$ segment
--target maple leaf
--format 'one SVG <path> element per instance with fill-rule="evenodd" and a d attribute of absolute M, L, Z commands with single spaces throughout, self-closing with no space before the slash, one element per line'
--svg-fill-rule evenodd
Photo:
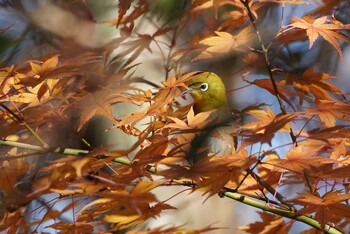
<path fill-rule="evenodd" d="M 196 72 L 191 72 L 177 78 L 175 77 L 170 77 L 165 81 L 161 83 L 165 86 L 164 87 L 158 88 L 158 92 L 152 97 L 147 97 L 147 100 L 150 100 L 151 104 L 148 108 L 140 112 L 135 112 L 127 116 L 121 121 L 119 122 L 118 127 L 126 124 L 133 126 L 140 121 L 148 116 L 152 116 L 157 117 L 163 116 L 167 114 L 164 107 L 170 104 L 174 101 L 175 97 L 180 96 L 181 92 L 181 89 L 186 88 L 188 86 L 184 83 L 193 78 L 192 77 L 198 73 Z M 143 100 L 140 101 L 143 102 Z"/>
<path fill-rule="evenodd" d="M 252 223 L 246 226 L 241 226 L 237 229 L 253 234 L 258 233 L 262 234 L 275 233 L 285 234 L 289 233 L 290 227 L 291 229 L 291 224 L 286 224 L 282 217 L 272 214 L 270 214 L 266 212 L 257 212 L 259 215 L 262 221 L 258 221 L 254 223 Z"/>
<path fill-rule="evenodd" d="M 270 107 L 266 107 L 266 111 L 264 110 L 259 109 L 255 110 L 249 110 L 247 113 L 260 121 L 255 122 L 252 122 L 244 125 L 242 128 L 247 129 L 252 129 L 256 131 L 256 133 L 263 133 L 267 130 L 263 127 L 270 125 L 275 122 L 280 122 L 276 119 L 277 117 L 271 109 Z M 277 130 L 281 131 L 288 132 L 290 128 L 290 124 L 286 124 L 277 129 Z"/>
<path fill-rule="evenodd" d="M 130 192 L 122 191 L 117 191 L 111 194 L 105 193 L 103 194 L 107 196 L 113 197 L 113 201 L 116 205 L 114 209 L 110 209 L 110 213 L 104 215 L 103 220 L 111 223 L 115 223 L 115 227 L 111 230 L 119 230 L 123 228 L 143 222 L 151 217 L 155 217 L 159 215 L 161 211 L 169 209 L 175 209 L 169 205 L 162 202 L 157 202 L 156 196 L 148 191 L 152 190 L 160 184 L 157 183 L 143 180 L 136 184 L 136 185 Z M 102 205 L 109 201 L 107 199 L 101 200 Z M 124 209 L 120 209 L 120 205 L 123 205 Z M 92 202 L 96 206 L 96 202 Z"/>
<path fill-rule="evenodd" d="M 281 44 L 287 45 L 288 44 L 292 42 L 303 41 L 304 41 L 308 39 L 306 34 L 304 30 L 299 28 L 293 28 L 289 30 L 286 30 L 276 36 L 275 40 Z"/>
<path fill-rule="evenodd" d="M 322 227 L 329 222 L 337 222 L 341 218 L 345 217 L 350 218 L 350 214 L 347 210 L 349 209 L 349 205 L 343 203 L 350 199 L 350 194 L 339 193 L 341 191 L 330 191 L 325 193 L 322 197 L 312 194 L 300 194 L 298 198 L 293 199 L 293 203 L 306 206 L 297 212 L 301 213 L 305 213 L 310 214 L 315 213 L 315 219 L 320 222 Z"/>
<path fill-rule="evenodd" d="M 198 234 L 216 230 L 221 229 L 223 228 L 213 227 L 211 227 L 211 225 L 206 227 L 198 229 L 190 229 L 182 227 L 176 227 L 164 228 L 163 226 L 146 230 L 142 230 L 142 226 L 134 228 L 135 229 L 129 230 L 125 233 L 127 234 L 171 234 L 169 233 L 178 234 Z"/>
<path fill-rule="evenodd" d="M 349 43 L 350 41 L 346 36 L 342 34 L 339 30 L 345 29 L 349 29 L 350 25 L 346 25 L 340 26 L 335 24 L 331 21 L 327 20 L 327 16 L 323 16 L 314 20 L 309 17 L 303 17 L 302 19 L 298 18 L 293 18 L 293 23 L 289 24 L 293 28 L 298 28 L 306 30 L 306 33 L 309 39 L 310 44 L 309 48 L 311 48 L 318 37 L 321 36 L 336 49 L 342 60 L 343 54 L 338 41 L 336 40 L 341 40 Z"/>
<path fill-rule="evenodd" d="M 22 87 L 18 87 L 17 89 L 16 85 L 19 81 L 19 75 L 24 77 L 24 75 L 22 74 L 12 74 L 15 72 L 14 65 L 11 65 L 13 66 L 1 68 L 0 71 L 0 93 L 3 94 L 8 94 L 11 89 L 14 88 L 19 90 Z"/>
<path fill-rule="evenodd" d="M 82 176 L 82 171 L 83 167 L 91 160 L 88 158 L 83 158 L 78 160 L 77 160 L 71 163 L 71 164 L 74 168 L 76 171 L 77 176 L 80 177 Z"/>
<path fill-rule="evenodd" d="M 58 59 L 58 55 L 53 55 L 53 56 L 43 62 L 42 63 L 41 61 L 42 65 L 36 64 L 40 62 L 32 62 L 34 61 L 29 62 L 30 68 L 25 67 L 24 69 L 27 73 L 23 76 L 18 76 L 19 74 L 17 76 L 17 83 L 23 86 L 24 87 L 30 87 L 34 88 L 38 85 L 43 83 L 43 81 L 53 79 L 58 79 L 57 77 L 56 70 L 58 70 L 58 65 L 59 61 Z M 31 69 L 28 71 L 26 70 Z"/>
<path fill-rule="evenodd" d="M 241 46 L 245 46 L 248 47 L 247 43 L 254 37 L 250 32 L 251 28 L 250 27 L 246 27 L 236 35 L 231 35 L 230 33 L 217 31 L 215 32 L 216 36 L 209 37 L 200 41 L 199 44 L 202 45 L 207 46 L 207 48 L 191 61 L 196 61 L 202 59 L 211 59 L 216 57 L 219 55 L 225 55 L 233 51 L 233 50 L 242 51 Z"/>
<path fill-rule="evenodd" d="M 83 221 L 87 216 L 92 215 L 100 214 L 108 211 L 109 212 L 104 214 L 103 220 L 107 222 L 114 223 L 116 229 L 124 228 L 134 224 L 137 224 L 151 217 L 156 216 L 163 210 L 173 208 L 169 205 L 158 202 L 154 194 L 149 192 L 158 186 L 159 186 L 159 183 L 145 180 L 138 182 L 132 189 L 125 189 L 122 185 L 120 189 L 116 190 L 116 189 L 108 191 L 109 188 L 99 193 L 100 198 L 93 201 L 83 207 L 79 213 L 78 221 Z M 119 209 L 122 205 L 123 209 Z"/>
<path fill-rule="evenodd" d="M 318 115 L 320 119 L 324 124 L 327 128 L 334 127 L 336 123 L 336 118 L 346 121 L 350 120 L 349 116 L 350 112 L 350 107 L 347 103 L 336 101 L 322 100 L 316 99 L 315 102 L 317 108 L 307 108 L 306 114 L 309 115 Z"/>
<path fill-rule="evenodd" d="M 196 115 L 194 114 L 193 107 L 191 107 L 191 108 L 187 115 L 187 123 L 177 118 L 171 117 L 167 117 L 176 123 L 172 123 L 165 125 L 165 127 L 170 128 L 174 128 L 182 130 L 201 129 L 205 126 L 207 126 L 214 112 L 212 111 L 205 112 L 199 113 Z"/>
<path fill-rule="evenodd" d="M 133 104 L 133 101 L 126 95 L 122 93 L 125 90 L 131 89 L 128 85 L 127 87 L 118 86 L 118 88 L 110 90 L 106 89 L 94 92 L 95 93 L 88 93 L 81 101 L 81 107 L 82 111 L 77 131 L 80 131 L 82 127 L 86 124 L 86 122 L 96 115 L 104 116 L 112 120 L 114 120 L 111 110 L 111 106 L 112 104 L 121 102 L 125 103 L 129 103 Z"/>
<path fill-rule="evenodd" d="M 84 222 L 76 222 L 72 223 L 64 222 L 57 222 L 48 226 L 47 227 L 58 230 L 61 230 L 61 233 L 66 233 L 67 231 L 75 233 L 77 232 L 84 233 L 89 233 L 93 232 L 94 228 L 93 225 L 87 224 Z"/>
<path fill-rule="evenodd" d="M 12 89 L 16 91 L 16 94 L 4 96 L 0 98 L 1 101 L 10 101 L 12 102 L 29 104 L 30 107 L 37 106 L 46 102 L 52 99 L 54 95 L 58 94 L 62 90 L 63 86 L 59 86 L 59 81 L 56 76 L 51 72 L 56 69 L 58 62 L 58 57 L 57 55 L 48 59 L 44 62 L 42 66 L 36 64 L 32 62 L 30 62 L 31 71 L 27 74 L 23 74 L 18 72 L 13 76 L 10 74 L 15 72 L 13 68 L 9 68 L 5 69 L 6 73 L 3 75 L 8 78 L 1 84 L 4 88 L 4 92 L 8 92 Z M 0 78 L 2 74 L 0 72 Z"/>
<path fill-rule="evenodd" d="M 297 75 L 289 73 L 286 74 L 286 79 L 280 82 L 281 85 L 292 85 L 298 92 L 299 96 L 300 104 L 302 104 L 304 98 L 309 92 L 317 98 L 327 100 L 333 100 L 331 96 L 328 92 L 338 94 L 342 93 L 340 89 L 336 86 L 324 80 L 335 78 L 334 76 L 324 73 L 314 73 L 313 68 L 309 68 L 301 75 Z"/>
<path fill-rule="evenodd" d="M 169 209 L 174 209 L 174 207 L 164 203 L 158 203 L 156 204 L 151 206 L 147 206 L 142 212 L 142 214 L 127 214 L 129 213 L 123 214 L 126 212 L 121 211 L 117 213 L 112 214 L 108 214 L 104 216 L 103 220 L 107 222 L 114 223 L 115 227 L 110 230 L 118 230 L 123 229 L 132 225 L 138 224 L 143 222 L 152 217 L 157 217 L 160 213 L 161 211 Z"/>
<path fill-rule="evenodd" d="M 54 55 L 54 56 L 50 58 L 43 62 L 43 63 L 41 66 L 35 63 L 31 62 L 29 63 L 31 67 L 32 72 L 36 75 L 41 76 L 45 76 L 49 74 L 51 72 L 57 67 L 58 63 L 58 55 Z"/>
<path fill-rule="evenodd" d="M 0 165 L 2 177 L 1 175 L 0 180 L 1 188 L 5 191 L 12 192 L 15 188 L 13 185 L 17 183 L 17 178 L 22 175 L 23 175 L 23 173 L 29 170 L 32 165 L 28 163 L 23 159 L 21 159 L 11 160 L 12 155 L 13 156 L 17 155 L 17 148 L 13 148 L 6 153 L 6 158 L 10 159 L 9 161 L 2 161 Z"/>
<path fill-rule="evenodd" d="M 308 1 L 296 0 L 288 0 L 290 1 L 286 0 L 263 0 L 260 2 L 272 2 L 281 4 L 286 5 L 305 5 L 312 4 L 312 3 Z"/>
<path fill-rule="evenodd" d="M 197 183 L 198 189 L 205 192 L 205 194 L 214 195 L 222 189 L 229 183 L 233 186 L 237 186 L 242 170 L 244 170 L 250 166 L 256 161 L 256 157 L 248 157 L 247 151 L 241 148 L 237 153 L 220 156 L 209 156 L 202 159 L 195 163 L 189 170 L 188 175 L 190 175 L 189 179 L 193 179 Z"/>
<path fill-rule="evenodd" d="M 311 175 L 317 178 L 319 178 L 329 180 L 330 178 L 335 179 L 345 179 L 350 177 L 350 172 L 349 159 L 347 156 L 346 160 L 340 162 L 339 164 L 340 166 L 336 168 L 332 167 L 327 167 L 321 168 L 324 170 L 315 170 L 310 172 Z"/>
<path fill-rule="evenodd" d="M 247 112 L 254 117 L 260 121 L 248 123 L 241 127 L 243 129 L 248 129 L 243 131 L 240 135 L 245 136 L 245 138 L 239 147 L 243 148 L 247 146 L 258 142 L 271 144 L 271 140 L 272 140 L 276 132 L 290 132 L 290 122 L 295 118 L 295 114 L 289 114 L 283 115 L 281 114 L 276 116 L 271 109 L 267 107 L 266 111 L 262 110 L 251 110 Z"/>
<path fill-rule="evenodd" d="M 310 170 L 316 167 L 322 167 L 325 165 L 330 165 L 336 162 L 335 160 L 327 158 L 314 156 L 317 152 L 312 149 L 307 150 L 303 150 L 303 147 L 299 146 L 290 149 L 286 154 L 284 158 L 280 159 L 266 159 L 263 164 L 267 164 L 275 166 L 278 168 L 280 168 L 297 173 L 304 173 L 305 170 Z"/>
<path fill-rule="evenodd" d="M 312 12 L 312 15 L 317 15 L 321 16 L 330 14 L 334 9 L 341 1 L 342 0 L 322 0 L 322 4 Z"/>
<path fill-rule="evenodd" d="M 141 135 L 141 131 L 137 128 L 127 124 L 119 126 L 118 127 L 118 128 L 128 135 L 133 136 L 139 136 Z M 115 126 L 114 126 L 112 127 L 117 127 Z"/>
<path fill-rule="evenodd" d="M 124 16 L 131 5 L 131 2 L 129 1 L 119 0 L 118 3 L 118 19 L 116 25 L 116 26 L 120 26 L 119 25 L 123 17 Z"/>
<path fill-rule="evenodd" d="M 192 11 L 196 12 L 197 11 L 201 11 L 206 10 L 213 7 L 215 3 L 213 2 L 215 1 L 209 0 L 194 0 L 192 4 L 192 9 L 193 7 Z M 216 2 L 218 2 L 217 0 Z"/>
<path fill-rule="evenodd" d="M 147 91 L 140 90 L 140 93 L 139 94 L 135 94 L 131 95 L 131 99 L 135 101 L 136 102 L 137 102 L 141 105 L 142 105 L 146 102 L 151 102 L 153 95 L 151 91 L 149 90 L 145 90 Z"/>
<path fill-rule="evenodd" d="M 116 19 L 112 19 L 100 22 L 103 23 L 107 23 L 118 26 L 122 24 L 126 27 L 129 23 L 131 27 L 131 30 L 135 24 L 135 20 L 147 12 L 149 9 L 147 2 L 138 2 L 138 4 L 133 4 L 135 5 L 132 11 L 127 16 L 126 14 L 129 9 L 131 5 L 131 2 L 122 0 L 118 0 L 118 5 L 121 7 L 118 7 L 118 16 Z"/>
<path fill-rule="evenodd" d="M 120 56 L 129 57 L 125 63 L 125 65 L 128 65 L 137 59 L 141 53 L 145 50 L 148 50 L 151 54 L 152 52 L 151 44 L 157 36 L 159 36 L 163 35 L 171 29 L 169 28 L 164 27 L 166 28 L 161 28 L 152 34 L 153 35 L 147 34 L 138 34 L 138 38 L 132 41 L 128 41 L 122 44 L 122 46 L 127 48 L 118 56 Z M 119 23 L 119 18 L 118 21 Z"/>
<path fill-rule="evenodd" d="M 155 40 L 153 39 L 155 38 L 148 34 L 139 34 L 138 37 L 138 39 L 131 41 L 126 42 L 122 45 L 129 48 L 126 49 L 126 50 L 121 53 L 121 56 L 131 55 L 129 59 L 125 62 L 125 65 L 128 65 L 137 59 L 142 52 L 146 49 L 150 52 L 152 53 L 152 50 L 150 46 L 152 41 Z"/>

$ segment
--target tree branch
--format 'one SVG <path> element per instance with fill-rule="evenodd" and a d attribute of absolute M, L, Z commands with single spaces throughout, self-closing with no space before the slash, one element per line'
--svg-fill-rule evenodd
<path fill-rule="evenodd" d="M 236 192 L 223 192 L 218 195 L 233 199 L 240 202 L 260 209 L 266 211 L 291 219 L 302 222 L 306 224 L 319 230 L 321 230 L 321 224 L 316 220 L 308 216 L 299 214 L 293 209 L 287 210 L 278 205 L 278 207 L 269 205 L 270 203 L 251 197 L 247 195 Z M 0 145 L 10 146 L 25 149 L 36 151 L 40 153 L 57 153 L 69 155 L 73 155 L 77 156 L 86 155 L 90 153 L 90 151 L 86 150 L 67 148 L 58 148 L 51 150 L 43 150 L 42 146 L 33 145 L 22 143 L 17 142 L 0 140 Z M 342 232 L 331 226 L 326 224 L 324 230 L 325 233 L 334 234 L 343 234 Z M 117 158 L 113 160 L 116 164 L 117 163 L 125 165 L 132 166 L 132 162 L 127 159 L 123 158 Z M 149 165 L 147 170 L 152 173 L 156 173 L 156 167 Z M 6 158 L 6 157 L 2 160 L 11 160 L 12 157 Z"/>
<path fill-rule="evenodd" d="M 41 145 L 41 148 L 46 149 L 48 148 L 48 144 L 32 129 L 22 117 L 20 117 L 9 108 L 5 105 L 4 104 L 0 104 L 1 107 L 3 108 L 18 121 L 19 124 L 23 124 L 28 131 L 36 138 Z"/>
<path fill-rule="evenodd" d="M 289 210 L 285 210 L 271 206 L 267 203 L 263 201 L 255 199 L 239 193 L 227 192 L 223 192 L 223 196 L 233 199 L 240 202 L 260 209 L 277 215 L 298 221 L 299 221 L 319 230 L 322 230 L 322 225 L 316 220 L 308 216 L 304 215 L 297 214 L 297 212 L 294 212 Z M 326 233 L 331 234 L 344 234 L 341 231 L 327 224 L 326 224 L 323 231 Z"/>

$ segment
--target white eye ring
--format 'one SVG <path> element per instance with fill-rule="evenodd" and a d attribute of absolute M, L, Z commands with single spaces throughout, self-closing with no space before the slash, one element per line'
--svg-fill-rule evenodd
<path fill-rule="evenodd" d="M 201 91 L 207 91 L 209 86 L 208 83 L 202 83 L 199 88 L 200 88 Z"/>

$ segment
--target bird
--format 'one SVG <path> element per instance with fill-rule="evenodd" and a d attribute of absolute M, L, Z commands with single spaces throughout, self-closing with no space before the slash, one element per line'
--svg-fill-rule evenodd
<path fill-rule="evenodd" d="M 221 78 L 213 72 L 203 71 L 195 74 L 188 84 L 188 89 L 183 92 L 183 95 L 190 94 L 194 100 L 193 109 L 195 114 L 211 111 L 209 122 L 191 142 L 190 150 L 188 151 L 187 156 L 188 161 L 192 164 L 211 153 L 218 156 L 221 156 L 234 153 L 237 148 L 237 138 L 234 134 L 239 126 L 238 122 L 238 118 L 233 115 L 227 99 L 225 86 Z"/>

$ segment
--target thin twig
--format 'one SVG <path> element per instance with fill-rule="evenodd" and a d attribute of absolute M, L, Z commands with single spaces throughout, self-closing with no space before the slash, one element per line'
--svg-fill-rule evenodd
<path fill-rule="evenodd" d="M 263 54 L 265 65 L 271 81 L 275 95 L 279 104 L 280 109 L 283 115 L 286 115 L 287 113 L 278 89 L 274 76 L 271 66 L 268 54 L 271 43 L 266 48 L 265 46 L 262 39 L 259 29 L 258 29 L 256 24 L 256 20 L 250 8 L 248 0 L 240 0 L 240 1 L 244 6 L 247 10 L 248 16 L 252 24 L 256 34 L 258 40 L 260 44 L 261 50 Z M 294 135 L 292 127 L 290 127 L 289 132 L 292 141 L 294 146 L 298 146 L 298 144 L 296 136 Z M 304 174 L 304 177 L 307 184 L 310 190 L 312 190 L 312 184 L 307 175 L 308 174 Z M 284 197 L 276 196 L 276 197 L 282 204 L 286 201 L 282 198 Z M 262 185 L 265 187 L 263 184 Z"/>
<path fill-rule="evenodd" d="M 248 16 L 252 24 L 261 47 L 261 50 L 264 56 L 264 62 L 272 84 L 274 92 L 280 107 L 280 109 L 283 115 L 286 115 L 287 113 L 278 89 L 272 70 L 270 62 L 268 55 L 268 49 L 270 48 L 265 47 L 260 32 L 257 27 L 255 18 L 249 6 L 249 1 L 245 0 L 240 0 L 247 10 Z M 297 141 L 292 129 L 291 127 L 289 133 L 294 145 L 297 146 Z"/>
<path fill-rule="evenodd" d="M 0 140 L 0 145 L 2 145 L 14 147 L 19 148 L 36 151 L 40 153 L 45 153 L 49 152 L 54 153 L 58 153 L 68 155 L 72 155 L 79 156 L 86 155 L 90 152 L 87 150 L 76 149 L 70 148 L 62 148 L 58 147 L 54 149 L 43 149 L 43 147 L 41 146 L 23 143 L 17 142 L 12 141 Z M 1 160 L 11 160 L 12 157 L 6 157 Z"/>

